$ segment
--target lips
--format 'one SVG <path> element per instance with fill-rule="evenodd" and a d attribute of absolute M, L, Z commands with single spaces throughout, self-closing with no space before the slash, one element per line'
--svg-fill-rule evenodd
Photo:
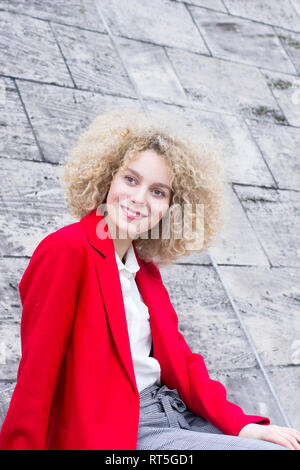
<path fill-rule="evenodd" d="M 147 216 L 137 211 L 135 211 L 125 206 L 120 205 L 122 206 L 121 207 L 127 211 L 128 211 L 128 215 L 130 216 L 137 217 L 145 217 Z"/>

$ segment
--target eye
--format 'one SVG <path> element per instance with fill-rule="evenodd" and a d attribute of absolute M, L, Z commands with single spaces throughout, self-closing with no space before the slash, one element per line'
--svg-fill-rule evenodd
<path fill-rule="evenodd" d="M 161 196 L 159 197 L 165 197 L 165 193 L 164 192 L 157 189 L 156 189 L 153 191 L 159 192 Z"/>
<path fill-rule="evenodd" d="M 128 179 L 135 181 L 133 177 L 129 176 L 125 176 L 125 179 L 129 180 Z M 132 182 L 130 181 L 129 181 L 130 183 Z"/>
<path fill-rule="evenodd" d="M 159 197 L 160 198 L 162 198 L 166 196 L 165 192 L 162 191 L 158 189 L 154 189 L 153 191 L 157 193 L 155 195 Z M 127 175 L 124 177 L 125 181 L 126 179 L 131 186 L 132 182 L 136 182 L 135 178 L 134 178 L 131 176 Z M 157 194 L 158 193 L 160 194 Z"/>

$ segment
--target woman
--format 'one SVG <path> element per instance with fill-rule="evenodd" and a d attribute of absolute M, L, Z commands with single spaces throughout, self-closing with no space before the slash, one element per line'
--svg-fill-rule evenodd
<path fill-rule="evenodd" d="M 133 111 L 128 110 L 123 112 L 111 111 L 98 116 L 74 146 L 66 163 L 62 183 L 66 190 L 65 200 L 70 213 L 81 220 L 45 237 L 36 248 L 19 286 L 23 308 L 21 324 L 22 355 L 18 371 L 17 382 L 0 436 L 0 449 L 279 449 L 299 449 L 300 432 L 292 429 L 271 425 L 267 417 L 244 414 L 241 408 L 227 400 L 225 388 L 220 383 L 209 378 L 202 356 L 191 351 L 178 329 L 178 319 L 162 281 L 158 267 L 209 246 L 222 226 L 223 200 L 223 169 L 216 154 L 199 141 L 193 141 L 183 130 L 174 132 Z M 186 206 L 197 203 L 203 208 L 203 229 L 194 230 L 200 215 L 193 210 L 185 212 Z M 182 219 L 189 227 L 180 231 Z"/>

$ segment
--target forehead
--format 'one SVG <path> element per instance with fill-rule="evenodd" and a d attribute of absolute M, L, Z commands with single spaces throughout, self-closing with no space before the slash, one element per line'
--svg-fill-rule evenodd
<path fill-rule="evenodd" d="M 139 153 L 128 162 L 127 163 L 123 171 L 127 171 L 133 174 L 139 178 L 146 181 L 150 184 L 156 184 L 165 187 L 171 191 L 171 174 L 170 167 L 168 163 L 164 157 L 151 150 L 146 150 Z"/>

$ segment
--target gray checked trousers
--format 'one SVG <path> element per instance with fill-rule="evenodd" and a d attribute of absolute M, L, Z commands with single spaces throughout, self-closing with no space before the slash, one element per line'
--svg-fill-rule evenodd
<path fill-rule="evenodd" d="M 288 450 L 287 448 L 273 443 L 261 440 L 247 438 L 243 438 L 238 436 L 226 435 L 206 420 L 198 416 L 188 408 L 180 398 L 177 389 L 170 390 L 167 386 L 153 385 L 148 387 L 140 392 L 140 412 L 137 445 L 137 449 L 142 450 L 188 450 L 192 449 L 197 450 Z"/>

